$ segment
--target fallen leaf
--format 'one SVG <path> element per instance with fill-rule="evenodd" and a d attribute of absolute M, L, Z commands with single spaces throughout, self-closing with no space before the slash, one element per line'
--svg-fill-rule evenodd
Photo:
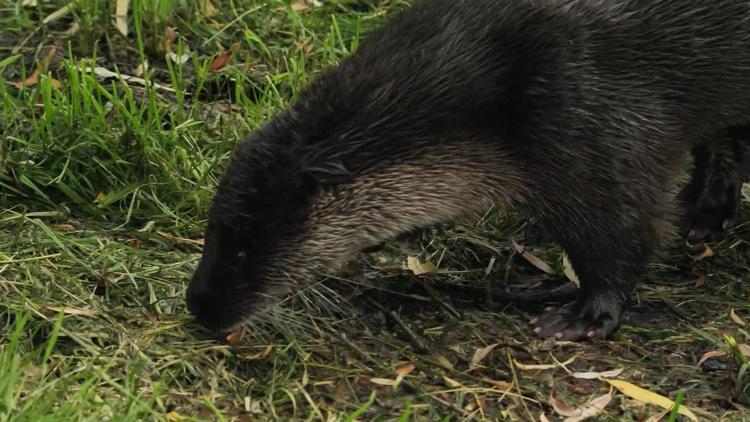
<path fill-rule="evenodd" d="M 579 422 L 598 415 L 604 410 L 611 401 L 613 397 L 611 393 L 609 393 L 593 399 L 581 407 L 580 408 L 580 415 L 571 417 L 565 419 L 564 422 Z"/>
<path fill-rule="evenodd" d="M 570 281 L 577 285 L 580 288 L 581 283 L 578 277 L 573 268 L 572 264 L 569 259 L 567 254 L 563 252 L 563 272 L 566 277 Z"/>
<path fill-rule="evenodd" d="M 443 379 L 444 379 L 447 385 L 453 388 L 459 388 L 463 387 L 461 383 L 447 376 L 443 375 Z"/>
<path fill-rule="evenodd" d="M 37 0 L 23 0 L 22 2 L 22 6 L 34 7 L 37 6 Z"/>
<path fill-rule="evenodd" d="M 479 365 L 489 354 L 493 350 L 500 344 L 498 343 L 490 345 L 485 347 L 476 349 L 470 363 L 470 370 L 475 369 L 480 366 Z"/>
<path fill-rule="evenodd" d="M 199 0 L 198 4 L 200 9 L 203 16 L 209 18 L 214 16 L 219 12 L 216 8 L 211 2 L 210 0 Z"/>
<path fill-rule="evenodd" d="M 79 31 L 80 29 L 80 24 L 76 21 L 71 24 L 69 28 L 61 34 L 65 37 L 69 37 L 73 35 Z"/>
<path fill-rule="evenodd" d="M 225 67 L 229 62 L 234 55 L 240 48 L 240 43 L 238 42 L 231 45 L 230 49 L 225 51 L 213 60 L 209 67 L 209 72 L 215 72 Z"/>
<path fill-rule="evenodd" d="M 507 392 L 511 390 L 514 384 L 503 381 L 495 380 L 493 380 L 485 378 L 482 380 L 492 385 L 498 390 L 502 392 Z"/>
<path fill-rule="evenodd" d="M 671 413 L 671 409 L 666 409 L 648 418 L 645 422 L 659 422 L 662 420 Z"/>
<path fill-rule="evenodd" d="M 43 23 L 46 24 L 56 21 L 70 13 L 76 2 L 77 1 L 72 1 L 44 18 Z"/>
<path fill-rule="evenodd" d="M 590 379 L 609 378 L 613 378 L 618 376 L 625 370 L 623 368 L 613 370 L 601 372 L 575 372 L 571 375 L 575 378 L 580 379 Z"/>
<path fill-rule="evenodd" d="M 406 376 L 412 373 L 416 367 L 413 363 L 409 363 L 407 364 L 402 366 L 396 369 L 396 372 L 400 375 Z"/>
<path fill-rule="evenodd" d="M 141 62 L 136 68 L 134 72 L 134 76 L 139 77 L 141 77 L 148 69 L 148 63 L 146 62 Z"/>
<path fill-rule="evenodd" d="M 429 262 L 421 263 L 418 257 L 408 257 L 406 265 L 407 269 L 413 272 L 415 276 L 433 275 L 437 274 L 437 269 L 433 264 Z"/>
<path fill-rule="evenodd" d="M 89 316 L 93 316 L 98 315 L 99 311 L 92 309 L 85 309 L 77 308 L 66 306 L 62 307 L 50 306 L 45 306 L 45 308 L 51 311 L 57 312 L 61 312 L 66 315 Z"/>
<path fill-rule="evenodd" d="M 304 11 L 310 9 L 310 7 L 306 2 L 302 1 L 295 1 L 291 3 L 291 6 L 292 10 L 297 11 Z"/>
<path fill-rule="evenodd" d="M 724 357 L 727 355 L 726 352 L 722 351 L 709 351 L 704 354 L 700 359 L 697 365 L 701 366 L 708 360 L 713 358 Z"/>
<path fill-rule="evenodd" d="M 160 231 L 156 232 L 163 237 L 177 244 L 190 244 L 200 246 L 204 246 L 206 240 L 202 239 L 198 239 L 196 240 L 179 237 L 172 234 Z"/>
<path fill-rule="evenodd" d="M 371 378 L 369 381 L 374 384 L 379 385 L 395 387 L 398 386 L 399 382 L 398 380 L 382 378 Z"/>
<path fill-rule="evenodd" d="M 14 83 L 14 86 L 19 89 L 23 87 L 30 86 L 32 86 L 38 83 L 39 76 L 38 74 L 38 70 L 36 69 L 23 81 Z"/>
<path fill-rule="evenodd" d="M 542 412 L 539 417 L 540 422 L 550 422 L 548 418 L 547 418 L 545 413 L 543 412 Z"/>
<path fill-rule="evenodd" d="M 240 329 L 226 336 L 226 340 L 228 344 L 234 346 L 239 344 L 244 336 L 244 333 L 242 329 Z"/>
<path fill-rule="evenodd" d="M 533 364 L 529 365 L 521 363 L 514 359 L 513 362 L 516 367 L 522 370 L 544 370 L 555 369 L 559 367 L 565 367 L 571 363 L 575 361 L 576 357 L 575 356 L 562 363 L 548 364 Z"/>
<path fill-rule="evenodd" d="M 733 307 L 730 312 L 730 317 L 734 323 L 735 322 L 738 325 L 744 327 L 747 325 L 745 321 L 737 315 Z"/>
<path fill-rule="evenodd" d="M 119 32 L 124 36 L 128 36 L 128 27 L 127 18 L 130 0 L 116 0 L 115 25 Z"/>
<path fill-rule="evenodd" d="M 741 352 L 740 353 L 746 357 L 750 357 L 750 345 L 742 343 L 737 345 L 737 349 Z"/>
<path fill-rule="evenodd" d="M 713 251 L 708 245 L 704 245 L 704 250 L 699 254 L 692 257 L 696 261 L 701 261 L 707 258 L 715 256 Z"/>
<path fill-rule="evenodd" d="M 624 394 L 638 401 L 659 406 L 665 409 L 672 409 L 675 404 L 671 399 L 637 386 L 628 382 L 620 380 L 604 380 Z M 677 412 L 696 422 L 698 420 L 696 416 L 688 407 L 681 405 Z"/>
<path fill-rule="evenodd" d="M 239 356 L 239 359 L 245 361 L 250 361 L 263 359 L 269 356 L 273 350 L 273 345 L 268 345 L 265 349 L 261 351 L 251 355 L 243 355 Z"/>
<path fill-rule="evenodd" d="M 578 416 L 581 414 L 581 410 L 576 408 L 577 407 L 570 406 L 555 397 L 551 395 L 549 400 L 549 404 L 553 407 L 554 410 L 558 415 L 567 417 Z"/>
<path fill-rule="evenodd" d="M 172 46 L 174 42 L 175 42 L 177 38 L 177 34 L 176 30 L 172 27 L 171 26 L 167 26 L 165 30 L 165 51 L 171 51 Z"/>
<path fill-rule="evenodd" d="M 532 265 L 545 273 L 550 274 L 555 274 L 556 272 L 550 265 L 530 252 L 524 247 L 521 246 L 513 240 L 511 242 L 512 246 L 516 253 L 520 255 L 528 262 Z"/>
<path fill-rule="evenodd" d="M 50 225 L 50 228 L 59 230 L 64 231 L 72 231 L 76 230 L 75 226 L 74 226 L 70 224 L 58 224 L 54 225 Z"/>

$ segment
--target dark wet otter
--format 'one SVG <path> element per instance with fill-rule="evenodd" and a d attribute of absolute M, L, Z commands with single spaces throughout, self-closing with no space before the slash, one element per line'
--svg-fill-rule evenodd
<path fill-rule="evenodd" d="M 534 322 L 539 336 L 578 339 L 608 336 L 616 329 L 635 282 L 666 235 L 677 212 L 673 191 L 690 149 L 696 148 L 698 159 L 694 179 L 682 198 L 688 211 L 685 232 L 695 235 L 721 229 L 735 220 L 741 182 L 749 176 L 747 156 L 750 115 L 750 1 L 741 0 L 423 0 L 401 14 L 362 44 L 358 52 L 311 84 L 295 103 L 241 143 L 218 188 L 209 216 L 204 254 L 188 290 L 188 307 L 207 327 L 224 330 L 281 295 L 339 266 L 363 249 L 408 230 L 451 219 L 494 201 L 505 201 L 541 222 L 567 251 L 583 285 L 575 305 L 547 312 Z"/>

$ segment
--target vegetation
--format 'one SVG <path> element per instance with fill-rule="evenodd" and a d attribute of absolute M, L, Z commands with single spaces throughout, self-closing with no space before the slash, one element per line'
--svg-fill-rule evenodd
<path fill-rule="evenodd" d="M 532 225 L 498 207 L 453 224 L 407 235 L 363 256 L 343 273 L 305 288 L 279 304 L 272 318 L 221 340 L 201 330 L 188 316 L 183 299 L 185 288 L 199 257 L 205 214 L 215 186 L 236 142 L 294 99 L 317 72 L 335 64 L 355 50 L 362 38 L 407 4 L 400 0 L 283 1 L 279 0 L 52 0 L 0 0 L 0 357 L 0 420 L 405 420 L 559 420 L 587 411 L 604 421 L 685 418 L 684 405 L 702 419 L 745 420 L 750 402 L 750 334 L 742 318 L 750 320 L 750 217 L 725 238 L 707 245 L 674 244 L 654 266 L 638 289 L 624 326 L 611 341 L 589 344 L 549 343 L 535 339 L 527 322 L 543 306 L 492 301 L 483 292 L 491 284 L 516 290 L 563 282 L 562 250 L 539 239 Z M 660 397 L 678 401 L 683 406 L 645 404 Z M 520 254 L 510 238 L 531 250 Z M 545 274 L 533 256 L 551 265 Z"/>

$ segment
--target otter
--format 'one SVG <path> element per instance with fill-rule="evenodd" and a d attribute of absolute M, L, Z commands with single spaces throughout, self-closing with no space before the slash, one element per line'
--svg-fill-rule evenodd
<path fill-rule="evenodd" d="M 320 74 L 292 104 L 238 144 L 209 209 L 203 255 L 187 290 L 187 307 L 206 328 L 222 331 L 236 325 L 288 292 L 336 269 L 362 250 L 407 231 L 447 221 L 499 201 L 535 219 L 565 249 L 581 282 L 578 297 L 572 304 L 550 309 L 530 322 L 538 337 L 572 341 L 606 338 L 616 330 L 635 284 L 651 259 L 678 228 L 687 236 L 699 237 L 725 230 L 737 220 L 741 186 L 750 174 L 750 2 L 742 0 L 421 0 L 391 19 L 339 65 Z M 696 156 L 692 180 L 680 196 L 678 179 L 689 164 L 691 151 Z"/>

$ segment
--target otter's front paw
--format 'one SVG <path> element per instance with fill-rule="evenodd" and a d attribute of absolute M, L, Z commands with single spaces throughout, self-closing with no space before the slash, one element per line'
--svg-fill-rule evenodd
<path fill-rule="evenodd" d="M 553 337 L 557 340 L 575 341 L 601 339 L 607 339 L 620 325 L 621 309 L 613 312 L 606 312 L 596 315 L 586 311 L 586 307 L 582 307 L 572 304 L 562 307 L 548 308 L 545 313 L 530 322 L 534 327 L 534 333 L 541 338 Z"/>

